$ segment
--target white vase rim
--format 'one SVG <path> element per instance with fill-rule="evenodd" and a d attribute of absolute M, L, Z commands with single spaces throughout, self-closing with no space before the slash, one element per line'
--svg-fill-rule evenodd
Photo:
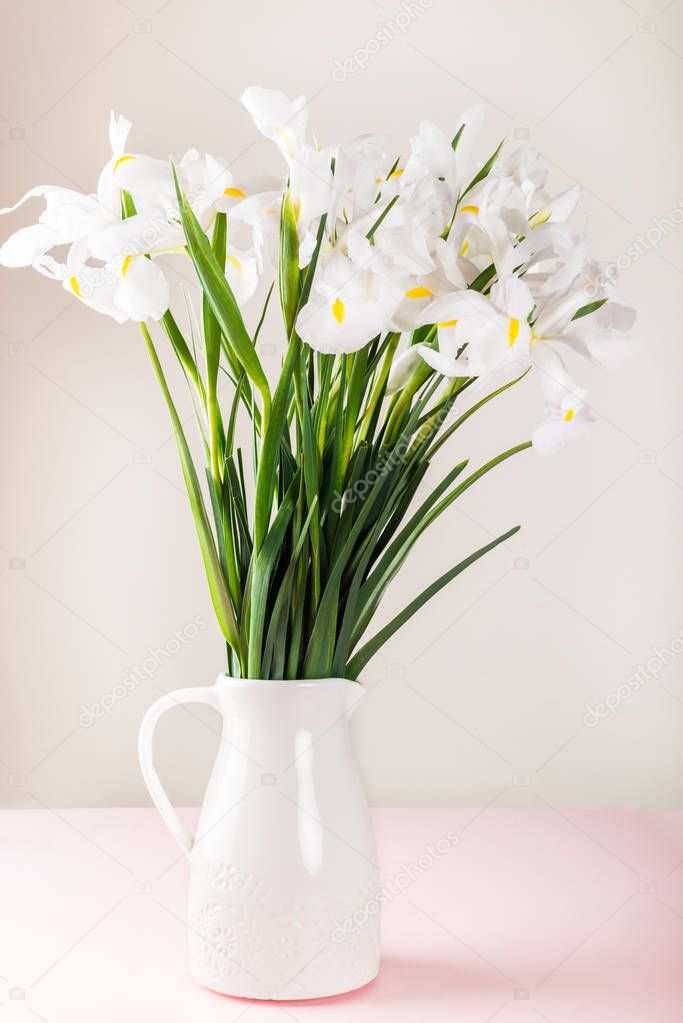
<path fill-rule="evenodd" d="M 296 687 L 297 689 L 316 688 L 333 685 L 346 685 L 357 686 L 364 691 L 366 687 L 359 681 L 336 677 L 313 679 L 294 680 L 286 679 L 254 679 L 234 678 L 224 673 L 220 673 L 216 680 L 216 686 L 223 688 L 245 688 L 279 687 L 283 686 Z"/>

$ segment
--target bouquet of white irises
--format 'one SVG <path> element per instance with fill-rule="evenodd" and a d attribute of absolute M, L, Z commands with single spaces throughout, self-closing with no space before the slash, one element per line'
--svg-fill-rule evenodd
<path fill-rule="evenodd" d="M 39 186 L 19 201 L 41 196 L 47 205 L 36 224 L 18 231 L 0 248 L 0 264 L 35 267 L 89 306 L 120 321 L 137 320 L 172 421 L 216 615 L 227 644 L 229 673 L 248 678 L 355 678 L 382 644 L 451 579 L 518 530 L 513 527 L 448 570 L 368 640 L 365 634 L 383 595 L 420 535 L 462 494 L 493 467 L 529 446 L 548 453 L 583 433 L 596 416 L 566 370 L 558 349 L 572 349 L 603 365 L 625 356 L 635 312 L 620 302 L 602 265 L 587 259 L 586 238 L 567 225 L 580 197 L 576 187 L 553 197 L 545 191 L 546 172 L 533 148 L 504 154 L 502 144 L 483 162 L 475 152 L 479 111 L 466 113 L 447 136 L 432 123 L 422 122 L 405 161 L 388 154 L 381 138 L 370 136 L 323 148 L 308 141 L 306 100 L 252 87 L 241 98 L 261 133 L 274 141 L 286 165 L 281 185 L 255 194 L 235 179 L 223 160 L 191 150 L 174 164 L 128 150 L 129 121 L 111 114 L 111 155 L 91 196 L 60 187 Z M 417 492 L 435 455 L 469 417 L 531 372 L 540 379 L 546 414 L 530 441 L 517 444 L 471 472 L 465 459 L 457 462 L 415 508 Z M 158 320 L 191 390 L 201 441 L 201 458 L 193 457 L 149 329 Z M 201 288 L 201 305 L 184 330 L 172 312 L 163 257 L 191 260 Z M 278 293 L 285 348 L 278 380 L 270 382 L 259 357 L 261 332 L 274 287 Z M 250 458 L 235 441 L 242 416 L 250 421 Z M 218 401 L 221 373 L 231 381 L 229 402 Z M 262 290 L 252 328 L 244 306 Z M 67 246 L 62 262 L 51 250 Z"/>

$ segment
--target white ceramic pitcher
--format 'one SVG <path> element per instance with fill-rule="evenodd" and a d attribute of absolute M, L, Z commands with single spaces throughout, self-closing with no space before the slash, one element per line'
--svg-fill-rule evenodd
<path fill-rule="evenodd" d="M 252 681 L 219 676 L 215 686 L 182 689 L 162 697 L 148 710 L 140 729 L 139 750 L 143 775 L 156 807 L 191 862 L 188 921 L 190 970 L 197 982 L 226 994 L 259 999 L 293 999 L 323 997 L 358 988 L 376 977 L 379 965 L 378 869 L 370 815 L 348 739 L 348 718 L 365 691 L 359 683 L 341 679 L 306 681 Z M 224 725 L 219 749 L 202 808 L 196 838 L 188 832 L 167 797 L 153 765 L 153 731 L 161 713 L 181 703 L 207 703 L 221 712 Z"/>

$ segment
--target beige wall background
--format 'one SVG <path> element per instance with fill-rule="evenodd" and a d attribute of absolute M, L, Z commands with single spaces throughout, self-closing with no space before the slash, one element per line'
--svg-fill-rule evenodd
<path fill-rule="evenodd" d="M 683 657 L 666 651 L 683 633 L 683 347 L 681 333 L 683 247 L 680 127 L 683 95 L 683 3 L 679 0 L 573 0 L 491 0 L 485 5 L 437 1 L 349 0 L 344 4 L 258 0 L 238 8 L 215 0 L 26 0 L 2 6 L 0 78 L 0 206 L 9 205 L 33 184 L 50 182 L 91 190 L 108 155 L 107 124 L 110 107 L 134 121 L 133 147 L 162 157 L 193 146 L 228 157 L 240 178 L 279 169 L 275 152 L 259 139 L 237 100 L 246 84 L 260 84 L 311 97 L 311 120 L 322 143 L 368 131 L 388 133 L 398 153 L 423 117 L 449 130 L 459 111 L 481 100 L 489 109 L 482 154 L 503 135 L 533 143 L 547 158 L 557 190 L 580 183 L 595 255 L 619 262 L 621 292 L 640 309 L 641 352 L 629 366 L 609 374 L 582 369 L 601 420 L 590 439 L 549 460 L 528 454 L 499 468 L 444 517 L 413 558 L 398 584 L 404 601 L 463 554 L 520 521 L 524 530 L 453 585 L 374 660 L 364 675 L 370 691 L 354 722 L 354 740 L 373 804 L 683 807 Z M 33 272 L 0 272 L 0 401 L 3 499 L 0 517 L 0 620 L 3 626 L 0 800 L 6 806 L 142 804 L 148 800 L 137 767 L 136 738 L 140 717 L 160 692 L 211 681 L 224 664 L 166 416 L 137 331 L 95 315 Z M 175 801 L 199 802 L 213 753 L 217 721 L 198 709 L 170 714 L 159 728 L 158 762 Z M 469 427 L 447 457 L 479 460 L 527 436 L 541 409 L 533 388 L 508 397 Z M 132 670 L 140 684 L 93 723 L 83 709 L 101 702 Z M 585 710 L 611 697 L 612 714 L 591 728 Z M 0 221 L 2 238 L 33 216 L 31 208 Z M 276 337 L 264 337 L 263 359 L 275 371 L 280 357 Z M 646 666 L 637 693 L 618 699 L 636 666 Z M 395 613 L 400 599 L 394 590 L 383 613 Z M 388 24 L 394 39 L 382 45 L 378 33 Z"/>

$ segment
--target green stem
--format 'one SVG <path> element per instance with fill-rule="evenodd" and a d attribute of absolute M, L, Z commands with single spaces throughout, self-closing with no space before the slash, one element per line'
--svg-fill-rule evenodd
<path fill-rule="evenodd" d="M 154 345 L 146 324 L 141 322 L 140 327 L 155 374 L 167 406 L 174 430 L 183 474 L 202 554 L 213 604 L 219 624 L 226 640 L 235 651 L 239 651 L 239 634 L 234 610 L 222 571 L 214 539 L 206 512 L 201 490 L 190 451 L 182 428 L 182 424 L 171 395 Z"/>

